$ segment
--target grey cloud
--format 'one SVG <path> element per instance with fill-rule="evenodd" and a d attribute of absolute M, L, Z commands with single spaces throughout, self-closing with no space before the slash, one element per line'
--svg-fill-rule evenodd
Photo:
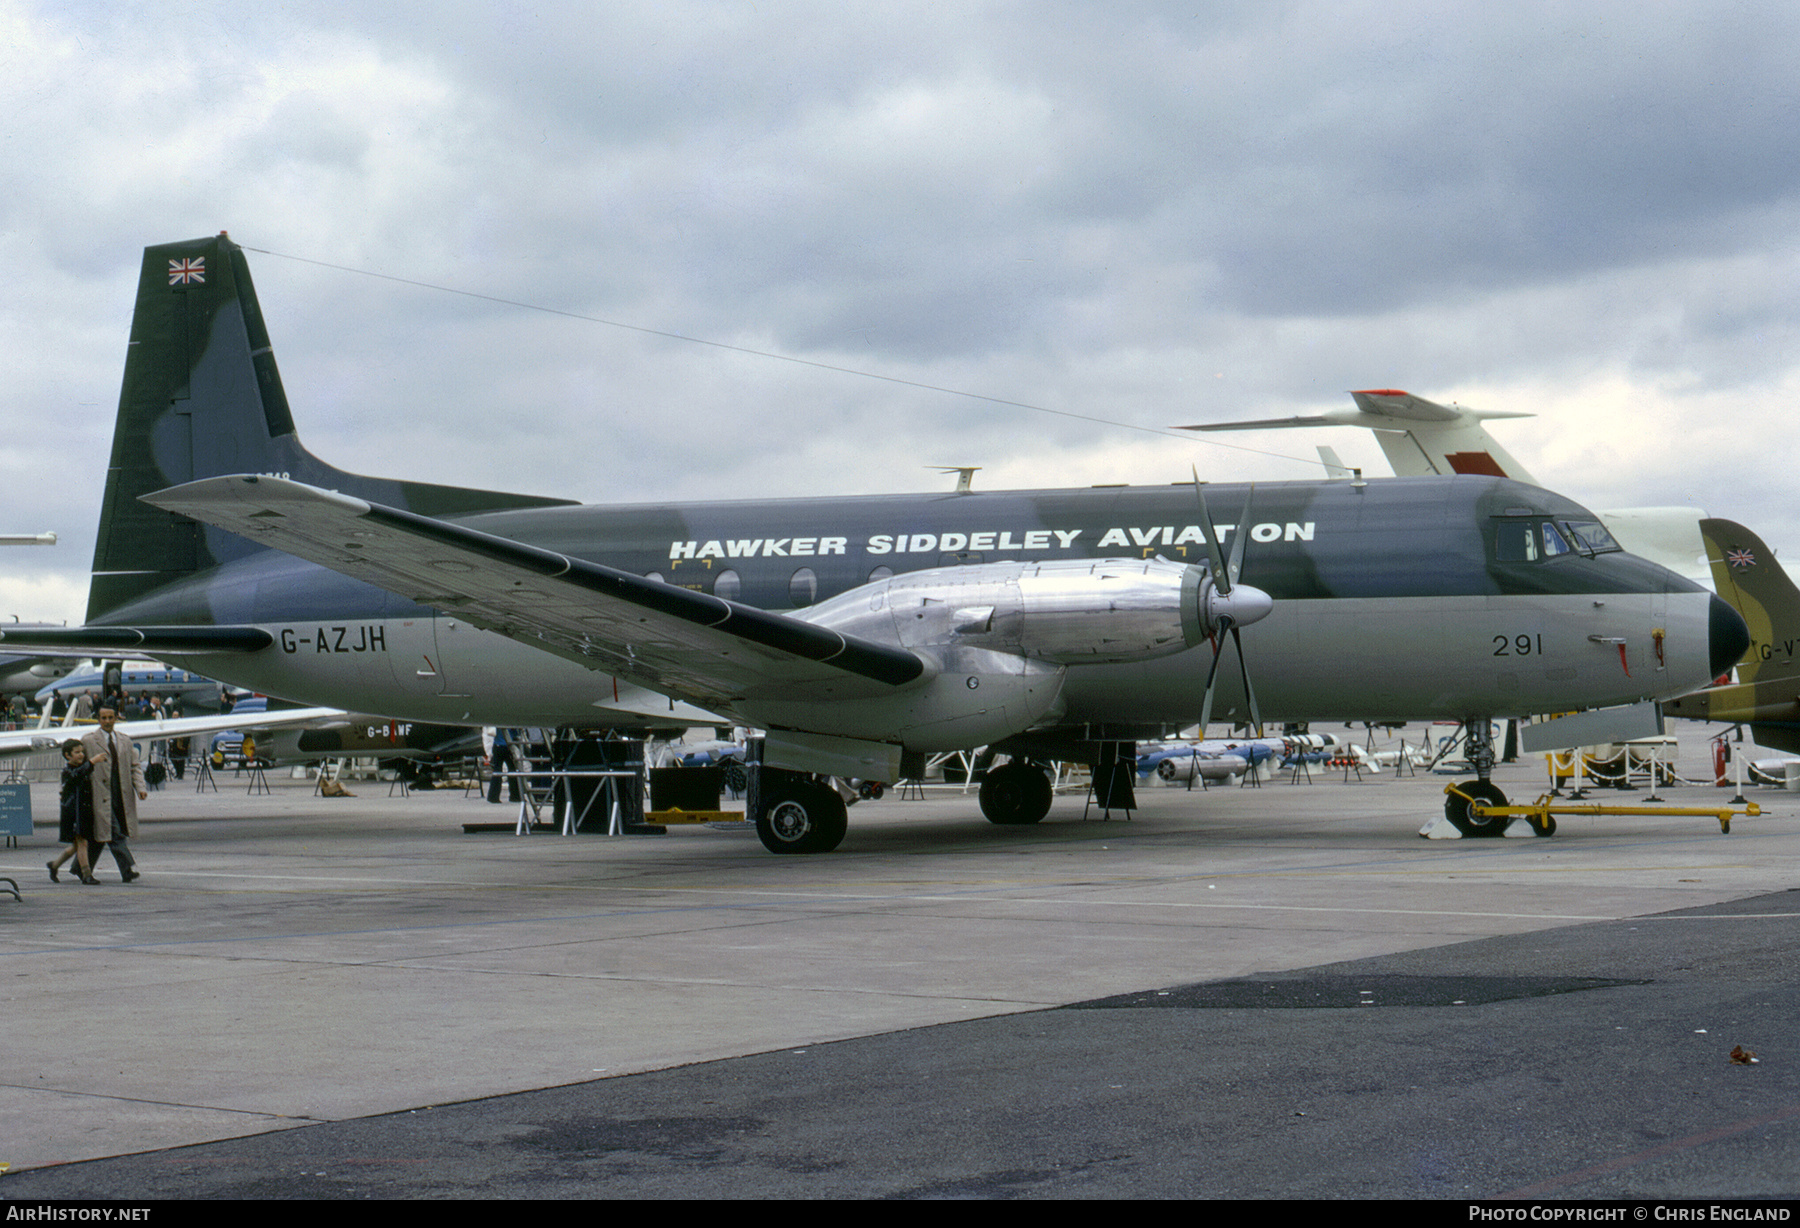
<path fill-rule="evenodd" d="M 1317 410 L 1358 386 L 1555 388 L 1615 377 L 1694 414 L 1688 434 L 1717 428 L 1720 388 L 1756 430 L 1793 378 L 1797 20 L 1781 7 L 1377 4 L 859 6 L 606 5 L 594 8 L 338 4 L 260 12 L 74 5 L 26 10 L 26 51 L 7 60 L 9 192 L 0 193 L 0 244 L 16 277 L 14 351 L 33 353 L 0 403 L 17 439 L 74 402 L 102 401 L 78 448 L 103 454 L 141 246 L 229 227 L 242 243 L 365 270 L 1144 425 Z M 1195 455 L 1212 475 L 1309 476 L 1303 466 L 712 350 L 252 253 L 253 267 L 304 436 L 347 468 L 611 499 L 898 489 L 930 484 L 924 463 L 985 463 L 1042 482 L 1177 477 Z M 100 478 L 96 467 L 6 514 L 15 523 L 56 508 L 60 567 L 83 568 Z M 1678 438 L 1669 465 L 1588 478 L 1608 500 L 1731 469 L 1730 451 L 1684 467 Z M 1574 423 L 1511 427 L 1505 441 L 1532 464 Z M 1307 458 L 1312 442 L 1296 435 L 1270 450 Z M 1143 473 L 1091 473 L 1102 454 Z M 52 440 L 43 467 L 72 469 Z"/>

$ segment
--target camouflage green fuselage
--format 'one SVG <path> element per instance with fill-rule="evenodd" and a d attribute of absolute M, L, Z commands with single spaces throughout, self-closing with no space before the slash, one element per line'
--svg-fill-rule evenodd
<path fill-rule="evenodd" d="M 1272 719 L 1410 719 L 1562 710 L 1673 694 L 1708 676 L 1708 594 L 1672 573 L 1624 553 L 1573 553 L 1527 562 L 1500 562 L 1494 540 L 1500 522 L 1590 519 L 1578 504 L 1501 478 L 1451 478 L 1207 486 L 1208 508 L 1227 549 L 1246 497 L 1253 501 L 1242 579 L 1274 597 L 1274 613 L 1244 635 L 1264 715 Z M 1008 559 L 1160 557 L 1199 564 L 1206 556 L 1191 485 L 693 504 L 539 507 L 450 518 L 483 531 L 771 609 L 804 608 L 885 574 Z M 103 624 L 251 623 L 271 630 L 277 644 L 255 655 L 208 658 L 196 667 L 285 697 L 425 720 L 481 720 L 488 723 L 585 723 L 610 707 L 616 680 L 479 630 L 401 597 L 287 556 L 261 550 L 157 588 L 96 621 Z M 1192 723 L 1212 654 L 1207 646 L 1141 664 L 1071 668 L 1060 722 L 1141 730 Z M 1218 714 L 1231 719 L 1243 697 L 1228 673 L 1221 675 Z"/>

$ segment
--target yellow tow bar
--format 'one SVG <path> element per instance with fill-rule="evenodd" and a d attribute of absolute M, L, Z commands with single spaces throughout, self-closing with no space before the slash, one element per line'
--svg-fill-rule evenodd
<path fill-rule="evenodd" d="M 1614 806 L 1565 803 L 1543 793 L 1532 805 L 1510 806 L 1492 806 L 1464 792 L 1455 785 L 1447 785 L 1445 791 L 1470 803 L 1475 817 L 1525 817 L 1541 834 L 1552 835 L 1556 829 L 1554 816 L 1649 815 L 1708 816 L 1718 820 L 1722 834 L 1730 834 L 1730 821 L 1733 816 L 1760 816 L 1762 812 L 1756 803 L 1749 803 L 1742 807 L 1718 806 L 1683 807 L 1660 805 Z"/>

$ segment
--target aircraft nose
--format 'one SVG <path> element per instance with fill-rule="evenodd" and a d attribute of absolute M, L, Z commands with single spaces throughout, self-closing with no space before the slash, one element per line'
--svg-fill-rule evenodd
<path fill-rule="evenodd" d="M 1728 672 L 1743 656 L 1750 646 L 1750 636 L 1747 625 L 1739 613 L 1715 594 L 1709 603 L 1709 661 L 1712 677 L 1717 678 Z"/>

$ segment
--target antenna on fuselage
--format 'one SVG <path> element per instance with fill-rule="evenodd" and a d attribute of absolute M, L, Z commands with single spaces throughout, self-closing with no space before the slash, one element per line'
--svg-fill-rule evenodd
<path fill-rule="evenodd" d="M 956 473 L 958 477 L 955 493 L 969 493 L 972 487 L 972 475 L 983 467 L 977 466 L 932 466 L 936 471 L 944 473 Z"/>
<path fill-rule="evenodd" d="M 1352 477 L 1352 471 L 1350 467 L 1344 464 L 1334 448 L 1327 445 L 1318 445 L 1317 450 L 1321 461 L 1330 479 L 1340 479 Z"/>

